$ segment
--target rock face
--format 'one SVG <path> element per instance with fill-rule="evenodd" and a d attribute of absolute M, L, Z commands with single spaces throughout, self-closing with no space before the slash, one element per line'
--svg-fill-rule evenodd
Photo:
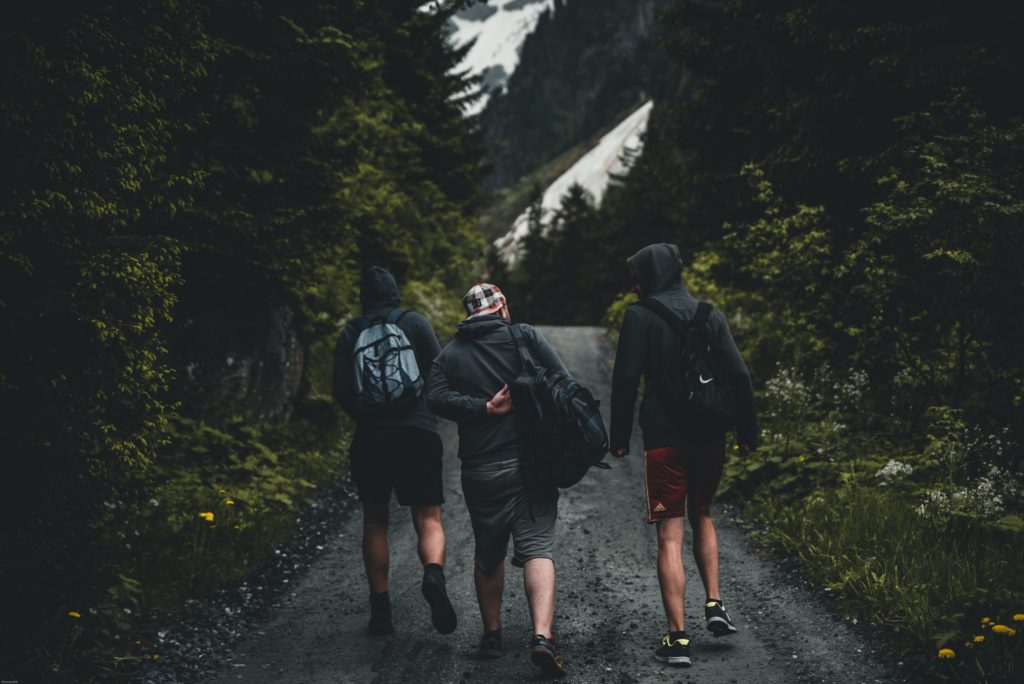
<path fill-rule="evenodd" d="M 185 265 L 185 287 L 175 315 L 177 326 L 171 336 L 172 352 L 178 360 L 176 394 L 182 402 L 182 414 L 211 421 L 239 416 L 253 422 L 285 419 L 291 414 L 302 385 L 306 353 L 299 331 L 297 307 L 281 292 L 258 276 L 254 270 L 239 262 L 219 256 L 205 255 L 189 257 Z"/>
<path fill-rule="evenodd" d="M 505 91 L 493 94 L 480 120 L 488 146 L 487 161 L 494 168 L 485 185 L 490 190 L 504 188 L 628 114 L 648 99 L 658 99 L 665 86 L 666 61 L 656 45 L 657 13 L 667 5 L 666 0 L 556 0 L 553 13 L 542 14 L 534 31 L 523 41 L 516 70 L 510 77 Z"/>

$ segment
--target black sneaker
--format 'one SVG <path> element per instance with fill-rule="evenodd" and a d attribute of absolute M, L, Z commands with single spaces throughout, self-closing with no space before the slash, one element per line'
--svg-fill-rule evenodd
<path fill-rule="evenodd" d="M 392 622 L 392 615 L 390 602 L 388 592 L 377 593 L 371 593 L 369 599 L 371 611 L 371 616 L 368 626 L 368 630 L 370 634 L 378 636 L 392 634 L 394 630 Z"/>
<path fill-rule="evenodd" d="M 715 637 L 726 636 L 737 633 L 737 629 L 731 620 L 721 601 L 719 600 L 710 600 L 706 603 L 705 610 L 705 617 L 707 628 Z"/>
<path fill-rule="evenodd" d="M 672 639 L 669 633 L 662 639 L 661 644 L 655 651 L 655 660 L 672 665 L 688 667 L 691 664 L 689 640 L 683 631 L 682 636 Z"/>
<path fill-rule="evenodd" d="M 549 678 L 560 678 L 566 675 L 561 656 L 558 652 L 553 641 L 541 635 L 534 635 L 531 646 L 531 661 L 541 669 L 542 676 Z"/>
<path fill-rule="evenodd" d="M 489 660 L 498 658 L 504 655 L 504 651 L 500 627 L 498 630 L 489 631 L 485 631 L 479 644 L 478 654 L 481 659 Z"/>
<path fill-rule="evenodd" d="M 432 623 L 436 630 L 442 634 L 451 634 L 457 627 L 457 616 L 447 594 L 445 577 L 442 569 L 438 566 L 432 566 L 425 569 L 421 588 L 423 595 L 430 606 Z"/>

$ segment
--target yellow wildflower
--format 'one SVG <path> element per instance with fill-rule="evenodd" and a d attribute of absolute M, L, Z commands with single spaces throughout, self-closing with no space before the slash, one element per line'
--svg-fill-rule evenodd
<path fill-rule="evenodd" d="M 226 492 L 227 491 L 223 488 L 220 488 L 219 490 L 219 494 L 224 495 Z"/>
<path fill-rule="evenodd" d="M 994 633 L 1001 634 L 1008 636 L 1013 636 L 1017 633 L 1015 629 L 1001 624 L 997 624 L 993 626 L 992 630 Z"/>
<path fill-rule="evenodd" d="M 72 610 L 68 612 L 68 616 L 75 618 L 81 618 L 81 616 L 80 612 Z"/>
<path fill-rule="evenodd" d="M 943 659 L 950 659 L 954 658 L 956 654 L 952 649 L 948 648 L 943 648 L 938 651 L 938 658 Z"/>
<path fill-rule="evenodd" d="M 203 512 L 199 513 L 199 517 L 200 517 L 209 522 L 213 522 L 215 516 L 213 512 L 206 511 L 208 512 Z"/>
<path fill-rule="evenodd" d="M 155 660 L 159 660 L 160 657 L 159 654 L 153 654 L 152 656 L 152 660 L 157 661 Z"/>
<path fill-rule="evenodd" d="M 1013 615 L 1013 621 L 1018 622 L 1024 622 L 1024 613 L 1018 613 Z"/>
<path fill-rule="evenodd" d="M 985 636 L 981 635 L 977 635 L 973 638 L 974 643 L 983 643 L 985 640 Z"/>
<path fill-rule="evenodd" d="M 987 624 L 991 622 L 991 620 L 989 617 L 985 617 L 981 619 L 983 624 Z"/>
<path fill-rule="evenodd" d="M 225 504 L 229 506 L 231 506 L 235 505 L 235 501 L 233 499 L 229 498 L 225 500 Z"/>

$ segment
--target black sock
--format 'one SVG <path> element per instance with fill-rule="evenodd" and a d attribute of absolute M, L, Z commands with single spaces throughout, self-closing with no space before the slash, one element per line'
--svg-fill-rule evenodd
<path fill-rule="evenodd" d="M 500 627 L 494 630 L 485 630 L 483 635 L 485 638 L 489 636 L 496 637 L 497 639 L 501 639 L 501 629 Z"/>
<path fill-rule="evenodd" d="M 424 565 L 424 574 L 437 573 L 444 575 L 443 568 L 440 564 L 433 563 Z"/>
<path fill-rule="evenodd" d="M 722 602 L 720 598 L 715 598 L 707 597 L 706 599 L 706 603 L 709 602 L 713 602 L 717 603 L 722 604 Z"/>
<path fill-rule="evenodd" d="M 669 639 L 671 643 L 679 639 L 686 639 L 686 634 L 685 629 L 681 631 L 669 631 Z"/>
<path fill-rule="evenodd" d="M 389 595 L 387 591 L 377 593 L 371 592 L 369 599 L 372 608 L 373 607 L 389 605 Z"/>

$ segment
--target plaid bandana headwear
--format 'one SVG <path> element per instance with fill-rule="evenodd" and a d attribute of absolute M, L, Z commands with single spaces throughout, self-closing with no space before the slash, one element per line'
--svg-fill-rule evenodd
<path fill-rule="evenodd" d="M 463 298 L 463 304 L 467 312 L 467 318 L 494 313 L 498 311 L 506 301 L 505 297 L 497 286 L 486 283 L 481 283 L 472 287 Z"/>

